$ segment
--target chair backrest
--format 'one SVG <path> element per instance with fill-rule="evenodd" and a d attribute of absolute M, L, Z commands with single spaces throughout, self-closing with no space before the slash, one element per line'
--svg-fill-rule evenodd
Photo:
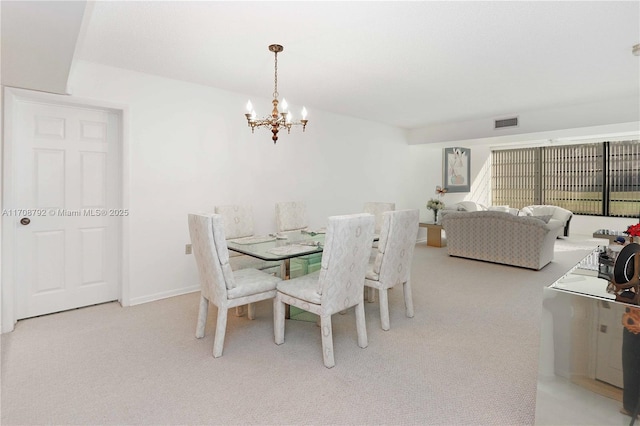
<path fill-rule="evenodd" d="M 378 252 L 373 266 L 374 272 L 378 274 L 380 282 L 388 288 L 398 284 L 406 282 L 409 278 L 413 254 L 419 228 L 419 209 L 384 212 L 383 224 L 378 245 Z"/>
<path fill-rule="evenodd" d="M 191 243 L 199 274 L 202 294 L 209 300 L 214 302 L 226 299 L 227 295 L 227 290 L 235 287 L 235 282 L 229 261 L 229 255 L 225 240 L 223 220 L 220 215 L 196 214 L 188 214 L 188 220 Z"/>
<path fill-rule="evenodd" d="M 395 203 L 375 202 L 365 202 L 363 212 L 373 214 L 375 218 L 375 233 L 378 234 L 382 226 L 383 220 L 382 214 L 387 211 L 391 211 L 395 210 Z"/>
<path fill-rule="evenodd" d="M 374 217 L 370 214 L 362 213 L 360 214 L 329 217 L 318 285 L 322 306 L 327 314 L 335 313 L 355 305 L 363 298 L 364 281 L 370 255 L 374 228 Z"/>
<path fill-rule="evenodd" d="M 233 205 L 215 206 L 215 213 L 221 215 L 223 219 L 225 235 L 227 239 L 232 239 L 246 237 L 254 235 L 254 228 L 253 215 L 251 206 Z"/>
<path fill-rule="evenodd" d="M 298 230 L 307 228 L 309 225 L 307 217 L 306 204 L 303 202 L 278 202 L 275 207 L 277 227 L 278 232 Z"/>

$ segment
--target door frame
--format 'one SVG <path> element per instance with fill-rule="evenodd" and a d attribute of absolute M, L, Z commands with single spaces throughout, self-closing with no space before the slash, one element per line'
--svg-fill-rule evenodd
<path fill-rule="evenodd" d="M 13 177 L 14 166 L 13 161 L 13 121 L 15 114 L 15 102 L 25 100 L 64 106 L 97 109 L 117 114 L 120 122 L 120 133 L 117 137 L 117 141 L 120 145 L 121 208 L 129 210 L 130 185 L 129 108 L 125 105 L 95 100 L 8 87 L 4 87 L 4 110 L 2 116 L 4 127 L 0 171 L 3 178 L 2 193 L 0 200 L 0 210 L 13 203 L 15 196 Z M 0 333 L 13 331 L 16 323 L 16 297 L 14 264 L 15 220 L 7 216 L 2 218 L 0 256 L 1 261 L 0 286 Z M 124 216 L 122 220 L 120 231 L 120 268 L 118 275 L 120 283 L 118 300 L 122 306 L 130 306 L 129 267 L 130 216 Z"/>

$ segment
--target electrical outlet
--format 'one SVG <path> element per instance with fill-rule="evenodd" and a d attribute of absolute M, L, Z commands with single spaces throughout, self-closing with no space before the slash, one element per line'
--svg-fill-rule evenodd
<path fill-rule="evenodd" d="M 190 244 L 186 244 L 185 247 L 185 254 L 190 255 L 188 254 L 192 254 L 192 245 Z"/>

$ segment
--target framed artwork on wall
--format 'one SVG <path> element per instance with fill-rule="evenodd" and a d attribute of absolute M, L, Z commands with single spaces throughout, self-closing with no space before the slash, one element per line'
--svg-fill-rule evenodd
<path fill-rule="evenodd" d="M 470 192 L 470 149 L 464 148 L 444 148 L 444 161 L 443 168 L 444 180 L 444 185 L 447 189 L 449 193 L 453 193 Z"/>

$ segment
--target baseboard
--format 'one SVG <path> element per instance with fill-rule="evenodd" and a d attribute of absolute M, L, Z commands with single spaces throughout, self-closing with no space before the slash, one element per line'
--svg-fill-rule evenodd
<path fill-rule="evenodd" d="M 130 306 L 132 306 L 155 301 L 171 297 L 177 296 L 194 292 L 201 290 L 199 285 L 194 286 L 190 286 L 149 295 L 130 299 Z"/>
<path fill-rule="evenodd" d="M 623 394 L 623 390 L 617 387 L 599 380 L 583 377 L 572 377 L 571 382 L 598 394 L 617 401 L 622 403 Z"/>

